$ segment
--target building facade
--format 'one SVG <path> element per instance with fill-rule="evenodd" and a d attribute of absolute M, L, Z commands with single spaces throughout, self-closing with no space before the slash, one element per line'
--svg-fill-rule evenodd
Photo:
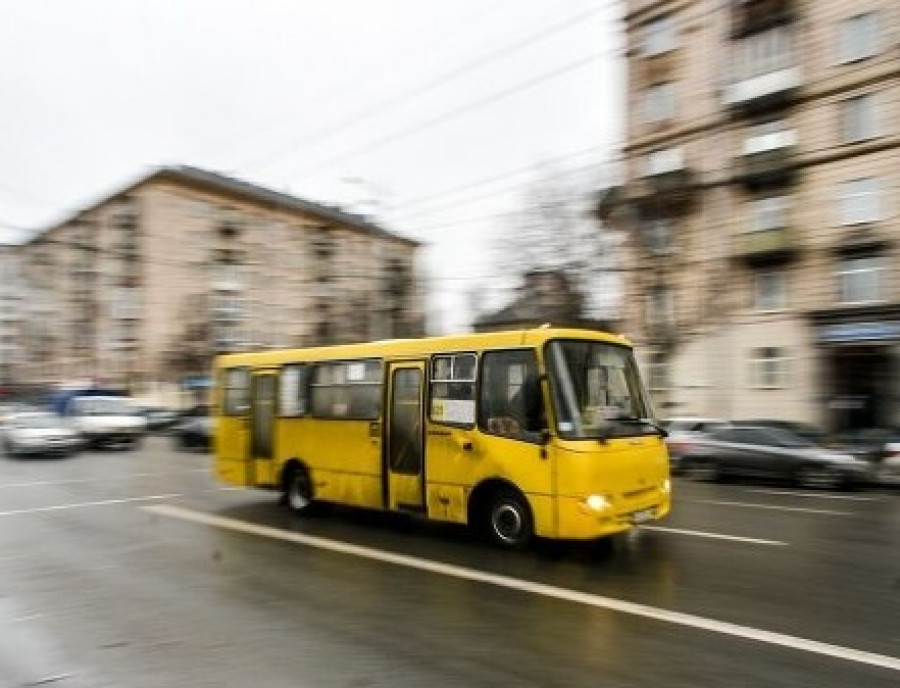
<path fill-rule="evenodd" d="M 200 169 L 175 167 L 159 169 L 16 248 L 23 298 L 18 340 L 21 345 L 13 374 L 18 382 L 37 384 L 76 379 L 102 380 L 143 395 L 207 375 L 214 354 L 229 351 L 421 335 L 424 325 L 416 266 L 417 243 L 390 233 L 365 218 Z"/>
<path fill-rule="evenodd" d="M 628 236 L 623 328 L 640 344 L 661 414 L 670 416 L 696 414 L 735 418 L 781 418 L 818 423 L 828 428 L 900 426 L 900 247 L 900 154 L 900 4 L 890 0 L 630 0 L 626 2 L 628 109 L 624 185 L 606 194 L 600 205 L 601 216 Z"/>

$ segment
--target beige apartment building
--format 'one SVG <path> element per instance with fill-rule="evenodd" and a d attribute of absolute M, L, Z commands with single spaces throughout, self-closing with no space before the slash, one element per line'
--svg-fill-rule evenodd
<path fill-rule="evenodd" d="M 416 264 L 417 242 L 390 233 L 367 218 L 197 168 L 168 166 L 151 173 L 9 251 L 19 265 L 24 295 L 13 381 L 32 384 L 89 379 L 129 388 L 133 393 L 150 396 L 206 377 L 213 355 L 219 352 L 420 335 L 424 326 Z"/>
<path fill-rule="evenodd" d="M 639 343 L 661 416 L 700 415 L 735 418 L 776 418 L 814 422 L 830 428 L 900 425 L 900 210 L 897 192 L 900 181 L 900 4 L 893 0 L 630 0 L 626 2 L 628 109 L 623 185 L 604 196 L 599 209 L 608 224 L 625 230 L 627 238 L 623 329 Z"/>

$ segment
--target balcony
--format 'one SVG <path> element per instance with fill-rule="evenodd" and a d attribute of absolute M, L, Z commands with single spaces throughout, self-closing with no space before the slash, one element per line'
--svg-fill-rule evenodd
<path fill-rule="evenodd" d="M 792 100 L 803 83 L 802 70 L 796 66 L 790 66 L 735 82 L 725 88 L 723 99 L 723 105 L 729 108 L 752 112 L 788 105 Z"/>
<path fill-rule="evenodd" d="M 731 20 L 731 38 L 737 39 L 769 29 L 775 26 L 796 21 L 798 13 L 796 0 L 737 0 L 732 3 L 730 22 Z"/>
<path fill-rule="evenodd" d="M 778 131 L 755 137 L 747 140 L 742 153 L 735 161 L 735 180 L 752 189 L 790 183 L 794 178 L 798 169 L 796 137 L 793 131 Z"/>
<path fill-rule="evenodd" d="M 782 227 L 745 233 L 736 238 L 736 256 L 751 265 L 770 264 L 792 261 L 798 251 L 798 247 L 794 233 L 790 228 Z"/>

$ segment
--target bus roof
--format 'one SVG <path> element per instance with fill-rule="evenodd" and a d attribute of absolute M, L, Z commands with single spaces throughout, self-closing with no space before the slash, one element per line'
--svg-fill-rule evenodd
<path fill-rule="evenodd" d="M 272 349 L 219 355 L 216 360 L 216 367 L 231 367 L 245 365 L 281 365 L 298 359 L 315 360 L 350 358 L 405 358 L 418 357 L 438 351 L 460 351 L 529 346 L 539 346 L 552 339 L 580 339 L 606 342 L 631 347 L 631 342 L 622 335 L 593 330 L 566 328 L 541 327 L 537 328 L 404 339 L 385 340 L 348 344 L 339 344 L 313 347 Z"/>

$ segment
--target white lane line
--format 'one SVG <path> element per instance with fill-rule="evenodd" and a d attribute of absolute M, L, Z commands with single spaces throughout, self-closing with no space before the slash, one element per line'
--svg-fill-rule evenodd
<path fill-rule="evenodd" d="M 0 483 L 0 489 L 35 487 L 90 483 L 107 483 L 111 480 L 121 480 L 133 478 L 152 477 L 161 477 L 186 473 L 204 472 L 211 473 L 210 469 L 205 468 L 203 469 L 190 469 L 174 471 L 158 472 L 133 473 L 129 474 L 105 476 L 100 478 L 64 479 L 65 480 L 42 481 L 35 481 L 16 483 Z"/>
<path fill-rule="evenodd" d="M 839 495 L 819 493 L 811 493 L 795 491 L 764 489 L 749 489 L 748 492 L 773 495 L 793 496 L 805 498 L 826 499 L 863 502 L 868 501 L 885 501 L 881 498 L 877 497 L 868 497 L 845 495 Z"/>
<path fill-rule="evenodd" d="M 697 537 L 717 539 L 753 544 L 776 546 L 788 546 L 787 542 L 728 535 L 724 534 L 709 532 L 674 528 L 659 526 L 640 526 L 640 530 L 647 530 L 693 536 Z"/>
<path fill-rule="evenodd" d="M 0 511 L 0 517 L 30 514 L 99 506 L 147 501 L 163 500 L 183 496 L 178 493 L 168 493 L 170 494 L 152 495 L 138 497 L 114 499 L 86 502 L 72 503 L 41 507 L 3 511 Z"/>
<path fill-rule="evenodd" d="M 900 672 L 900 657 L 879 654 L 813 640 L 626 601 L 481 571 L 333 540 L 246 522 L 166 504 L 140 507 L 150 512 L 214 527 L 291 542 L 349 555 L 392 564 L 445 576 L 474 581 L 650 619 L 711 632 Z"/>
<path fill-rule="evenodd" d="M 750 508 L 769 510 L 795 512 L 825 515 L 844 516 L 849 516 L 854 515 L 849 512 L 821 509 L 815 509 L 796 507 L 791 507 L 761 504 L 743 502 L 708 500 L 691 500 L 692 502 L 716 505 Z"/>

